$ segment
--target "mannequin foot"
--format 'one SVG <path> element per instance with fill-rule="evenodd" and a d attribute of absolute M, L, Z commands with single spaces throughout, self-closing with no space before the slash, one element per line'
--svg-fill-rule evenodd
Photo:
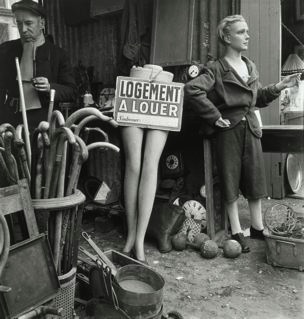
<path fill-rule="evenodd" d="M 146 259 L 144 251 L 140 253 L 138 252 L 137 251 L 135 248 L 132 249 L 133 257 L 131 257 L 142 263 L 148 265 L 148 263 Z"/>
<path fill-rule="evenodd" d="M 133 258 L 132 257 L 132 251 L 127 252 L 125 251 L 121 251 L 121 254 L 125 255 L 125 256 Z"/>
<path fill-rule="evenodd" d="M 134 249 L 134 247 L 129 245 L 125 245 L 121 252 L 123 254 L 129 257 L 132 257 Z"/>

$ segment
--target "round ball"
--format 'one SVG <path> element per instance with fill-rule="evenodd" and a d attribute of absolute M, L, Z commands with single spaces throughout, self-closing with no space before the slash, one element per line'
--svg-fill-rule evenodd
<path fill-rule="evenodd" d="M 200 248 L 205 241 L 210 240 L 210 238 L 207 234 L 203 233 L 201 233 L 197 234 L 194 238 L 193 244 L 194 244 L 196 248 L 200 249 Z"/>
<path fill-rule="evenodd" d="M 209 259 L 216 257 L 218 253 L 218 247 L 217 243 L 212 240 L 207 240 L 202 244 L 200 249 L 202 257 Z"/>
<path fill-rule="evenodd" d="M 181 251 L 185 249 L 186 248 L 187 236 L 186 234 L 182 233 L 176 233 L 172 238 L 172 245 L 175 250 Z"/>
<path fill-rule="evenodd" d="M 235 258 L 239 256 L 242 252 L 242 248 L 238 241 L 230 239 L 224 242 L 223 247 L 224 256 L 228 258 Z"/>

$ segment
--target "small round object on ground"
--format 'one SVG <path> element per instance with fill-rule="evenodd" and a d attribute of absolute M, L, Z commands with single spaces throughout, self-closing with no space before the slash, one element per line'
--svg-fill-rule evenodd
<path fill-rule="evenodd" d="M 172 238 L 172 244 L 174 249 L 180 251 L 184 250 L 186 248 L 187 236 L 185 233 L 176 233 Z"/>
<path fill-rule="evenodd" d="M 193 244 L 194 244 L 196 248 L 200 249 L 200 248 L 205 241 L 210 240 L 210 238 L 207 234 L 203 233 L 200 233 L 196 235 L 194 239 Z"/>
<path fill-rule="evenodd" d="M 202 257 L 209 259 L 216 257 L 218 253 L 218 246 L 216 242 L 212 240 L 206 240 L 202 245 L 200 249 Z"/>
<path fill-rule="evenodd" d="M 235 240 L 231 239 L 224 241 L 223 248 L 224 256 L 228 258 L 237 258 L 242 252 L 242 248 L 239 242 Z"/>

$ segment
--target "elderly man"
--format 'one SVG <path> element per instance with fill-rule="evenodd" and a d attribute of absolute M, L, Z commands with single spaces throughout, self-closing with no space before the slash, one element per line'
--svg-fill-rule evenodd
<path fill-rule="evenodd" d="M 16 66 L 15 61 L 15 57 L 19 58 L 26 106 L 29 125 L 31 131 L 38 125 L 40 121 L 47 119 L 49 99 L 49 93 L 51 89 L 56 89 L 55 102 L 69 102 L 74 100 L 76 96 L 76 86 L 72 71 L 67 54 L 60 48 L 51 43 L 44 35 L 45 21 L 46 14 L 44 8 L 37 3 L 31 0 L 22 0 L 12 5 L 12 10 L 14 14 L 20 35 L 20 39 L 6 42 L 0 45 L 0 123 L 8 122 L 15 126 L 23 122 L 20 110 Z"/>

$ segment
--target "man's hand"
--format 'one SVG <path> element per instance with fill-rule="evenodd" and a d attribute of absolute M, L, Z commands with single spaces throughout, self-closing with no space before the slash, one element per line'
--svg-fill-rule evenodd
<path fill-rule="evenodd" d="M 221 117 L 215 122 L 215 126 L 223 128 L 230 127 L 230 121 L 228 119 L 224 119 Z"/>
<path fill-rule="evenodd" d="M 50 92 L 50 84 L 47 78 L 43 77 L 35 77 L 37 78 L 33 78 L 32 81 L 34 87 L 37 91 L 44 92 Z"/>

